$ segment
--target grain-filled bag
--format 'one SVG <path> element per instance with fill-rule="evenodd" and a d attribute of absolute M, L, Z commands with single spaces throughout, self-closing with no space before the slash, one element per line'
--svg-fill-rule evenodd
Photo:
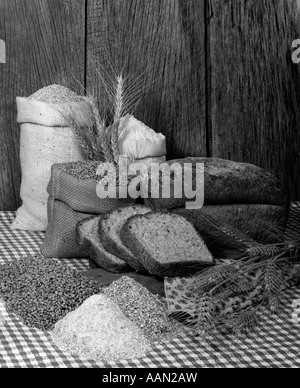
<path fill-rule="evenodd" d="M 118 198 L 99 198 L 97 195 L 97 185 L 98 181 L 97 170 L 100 162 L 92 161 L 80 161 L 52 165 L 52 172 L 48 187 L 48 194 L 54 198 L 67 204 L 72 209 L 77 212 L 90 213 L 90 214 L 99 215 L 109 212 L 119 207 L 128 205 L 133 203 L 136 201 L 130 197 L 122 199 Z"/>
<path fill-rule="evenodd" d="M 50 196 L 48 199 L 48 209 L 49 223 L 41 249 L 41 253 L 44 257 L 51 258 L 82 258 L 87 257 L 86 253 L 80 246 L 76 236 L 76 227 L 78 223 L 92 216 L 92 214 L 77 212 L 63 202 L 57 200 Z"/>
<path fill-rule="evenodd" d="M 70 117 L 79 127 L 91 127 L 93 118 L 91 114 L 89 102 L 68 89 L 58 85 L 53 85 L 40 90 L 28 98 L 17 97 L 18 116 L 17 120 L 21 125 L 20 152 L 22 179 L 20 195 L 23 203 L 17 212 L 16 218 L 12 225 L 12 229 L 18 229 L 34 231 L 45 231 L 47 227 L 47 187 L 50 177 L 52 164 L 72 161 L 83 160 L 77 141 L 75 132 L 68 121 Z"/>
<path fill-rule="evenodd" d="M 78 223 L 92 216 L 104 214 L 118 208 L 135 202 L 135 200 L 130 198 L 121 199 L 117 198 L 108 198 L 102 199 L 97 196 L 96 191 L 97 182 L 98 178 L 96 173 L 100 162 L 88 161 L 80 161 L 52 165 L 51 172 L 51 177 L 47 188 L 49 196 L 48 207 L 48 225 L 44 241 L 41 248 L 41 253 L 46 257 L 66 258 L 83 257 L 87 257 L 86 253 L 81 247 L 77 238 L 76 227 Z"/>

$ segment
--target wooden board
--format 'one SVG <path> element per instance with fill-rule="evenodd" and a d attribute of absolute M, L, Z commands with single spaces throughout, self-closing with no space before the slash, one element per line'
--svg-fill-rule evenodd
<path fill-rule="evenodd" d="M 300 89 L 299 67 L 291 61 L 293 40 L 300 37 L 299 27 L 295 23 L 296 10 L 292 7 L 297 3 L 287 0 L 250 0 L 246 1 L 236 0 L 211 0 L 210 18 L 211 84 L 211 115 L 212 119 L 213 155 L 238 161 L 250 162 L 268 169 L 278 176 L 289 190 L 294 200 L 300 200 Z"/>
<path fill-rule="evenodd" d="M 40 88 L 53 83 L 60 83 L 64 85 L 77 87 L 77 81 L 84 83 L 85 65 L 85 1 L 62 0 L 64 1 L 48 0 L 0 0 L 0 38 L 6 42 L 6 64 L 0 64 L 0 210 L 15 210 L 20 203 L 19 193 L 21 176 L 19 160 L 19 129 L 16 122 L 16 111 L 15 100 L 17 96 L 28 96 Z"/>
<path fill-rule="evenodd" d="M 140 104 L 135 112 L 135 116 L 157 131 L 167 135 L 168 158 L 190 156 L 206 156 L 206 60 L 205 53 L 206 47 L 205 0 L 88 0 L 87 50 L 88 54 L 87 88 L 89 92 L 98 97 L 101 106 L 106 106 L 106 95 L 96 71 L 95 66 L 102 72 L 112 74 L 111 63 L 118 74 L 125 67 L 125 74 L 136 69 L 146 82 L 142 86 L 143 93 Z M 144 85 L 152 84 L 150 89 Z"/>

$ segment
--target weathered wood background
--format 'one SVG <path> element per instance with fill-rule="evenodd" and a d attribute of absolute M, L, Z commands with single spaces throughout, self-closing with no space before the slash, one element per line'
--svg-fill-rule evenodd
<path fill-rule="evenodd" d="M 0 0 L 0 38 L 6 41 L 6 64 L 0 64 L 0 210 L 14 210 L 20 203 L 19 193 L 21 178 L 19 159 L 19 129 L 16 123 L 15 96 L 27 96 L 50 83 L 58 83 L 77 89 L 81 83 L 104 104 L 105 98 L 96 70 L 96 62 L 103 68 L 108 67 L 107 57 L 118 68 L 125 66 L 127 72 L 137 68 L 149 70 L 145 73 L 145 85 L 152 84 L 145 92 L 135 116 L 167 136 L 169 157 L 198 156 L 215 156 L 253 163 L 270 170 L 281 179 L 288 188 L 294 200 L 300 200 L 300 87 L 299 66 L 292 63 L 292 41 L 300 37 L 300 30 L 297 25 L 297 0 L 166 0 Z"/>

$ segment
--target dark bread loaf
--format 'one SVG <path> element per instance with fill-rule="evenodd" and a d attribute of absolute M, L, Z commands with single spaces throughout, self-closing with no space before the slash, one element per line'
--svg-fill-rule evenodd
<path fill-rule="evenodd" d="M 133 255 L 131 251 L 122 241 L 120 236 L 120 232 L 123 226 L 131 216 L 145 214 L 151 212 L 151 209 L 145 206 L 139 205 L 132 205 L 134 206 L 129 206 L 118 209 L 105 215 L 101 219 L 99 223 L 99 234 L 102 241 L 105 249 L 112 254 L 122 259 L 126 262 L 133 268 L 137 271 L 141 273 L 147 273 L 147 271 L 140 261 Z"/>
<path fill-rule="evenodd" d="M 267 204 L 287 207 L 287 197 L 283 188 L 275 177 L 268 172 L 254 165 L 215 158 L 188 158 L 168 161 L 168 166 L 177 163 L 183 167 L 185 163 L 193 164 L 194 171 L 198 162 L 204 164 L 204 205 L 241 204 Z M 193 201 L 196 199 L 187 199 L 184 194 L 184 189 L 182 198 L 173 198 L 175 178 L 171 177 L 171 198 L 163 198 L 160 192 L 160 198 L 151 198 L 151 194 L 149 191 L 149 199 L 145 201 L 145 204 L 155 209 L 172 209 L 185 207 L 186 201 Z M 196 182 L 196 174 L 193 174 L 193 184 L 195 190 Z M 163 182 L 160 176 L 160 187 Z"/>
<path fill-rule="evenodd" d="M 254 204 L 231 204 L 233 205 L 206 206 L 198 210 L 188 210 L 181 208 L 172 210 L 172 213 L 183 216 L 192 223 L 198 232 L 202 235 L 206 242 L 210 241 L 212 236 L 214 236 L 215 231 L 211 223 L 207 221 L 203 215 L 207 215 L 222 223 L 225 223 L 244 233 L 253 239 L 265 243 L 273 243 L 278 241 L 278 232 L 281 233 L 287 222 L 287 213 L 284 207 L 272 205 Z"/>
<path fill-rule="evenodd" d="M 124 244 L 132 251 L 134 255 L 140 259 L 144 267 L 148 270 L 150 274 L 161 277 L 169 277 L 186 276 L 194 273 L 200 270 L 204 267 L 214 264 L 214 259 L 200 236 L 191 223 L 181 216 L 165 212 L 153 212 L 148 214 L 134 216 L 128 219 L 121 231 L 121 238 Z"/>
<path fill-rule="evenodd" d="M 77 234 L 78 242 L 82 248 L 96 264 L 110 272 L 117 273 L 125 273 L 131 270 L 127 263 L 110 253 L 105 250 L 102 243 L 98 233 L 98 226 L 100 221 L 103 216 L 97 216 L 89 218 L 78 223 L 76 228 Z"/>

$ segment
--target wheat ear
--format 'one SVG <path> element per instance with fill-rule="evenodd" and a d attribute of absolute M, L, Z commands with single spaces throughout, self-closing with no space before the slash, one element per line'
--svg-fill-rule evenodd
<path fill-rule="evenodd" d="M 265 289 L 267 293 L 267 296 L 269 300 L 269 304 L 272 312 L 274 313 L 277 311 L 279 304 L 279 295 L 282 284 L 282 280 L 277 267 L 276 262 L 274 259 L 268 261 L 265 271 Z"/>
<path fill-rule="evenodd" d="M 200 297 L 198 301 L 197 312 L 197 334 L 204 339 L 209 334 L 213 324 L 213 310 L 214 306 L 212 298 L 207 295 L 209 294 L 204 294 L 204 295 Z"/>
<path fill-rule="evenodd" d="M 117 78 L 116 91 L 115 95 L 114 108 L 114 121 L 115 123 L 119 121 L 121 118 L 123 114 L 124 98 L 124 79 L 122 75 L 119 75 Z"/>
<path fill-rule="evenodd" d="M 96 128 L 97 144 L 98 154 L 103 155 L 104 159 L 108 162 L 112 162 L 113 158 L 113 156 L 110 149 L 110 143 L 108 138 L 107 137 L 106 130 L 105 121 L 101 118 L 99 110 L 96 105 L 95 100 L 92 98 L 88 98 L 89 103 L 90 102 L 92 109 L 93 115 L 95 122 Z"/>
<path fill-rule="evenodd" d="M 243 312 L 234 319 L 232 327 L 233 327 L 233 332 L 237 335 L 248 334 L 254 331 L 258 325 L 259 321 L 259 319 L 257 313 L 258 310 L 255 308 L 251 308 L 247 311 Z"/>
<path fill-rule="evenodd" d="M 227 239 L 231 239 L 232 242 L 234 242 L 234 245 L 242 245 L 243 248 L 246 248 L 259 245 L 256 241 L 244 233 L 238 230 L 224 222 L 220 221 L 213 217 L 208 215 L 203 211 L 199 212 L 199 214 L 202 217 L 203 221 L 214 228 L 216 232 L 220 234 L 220 240 L 224 240 L 225 243 Z"/>
<path fill-rule="evenodd" d="M 82 128 L 79 124 L 73 117 L 75 116 L 73 112 L 71 111 L 69 115 L 68 120 L 75 133 L 78 146 L 82 155 L 85 160 L 94 160 L 93 150 L 90 137 L 90 128 Z"/>

